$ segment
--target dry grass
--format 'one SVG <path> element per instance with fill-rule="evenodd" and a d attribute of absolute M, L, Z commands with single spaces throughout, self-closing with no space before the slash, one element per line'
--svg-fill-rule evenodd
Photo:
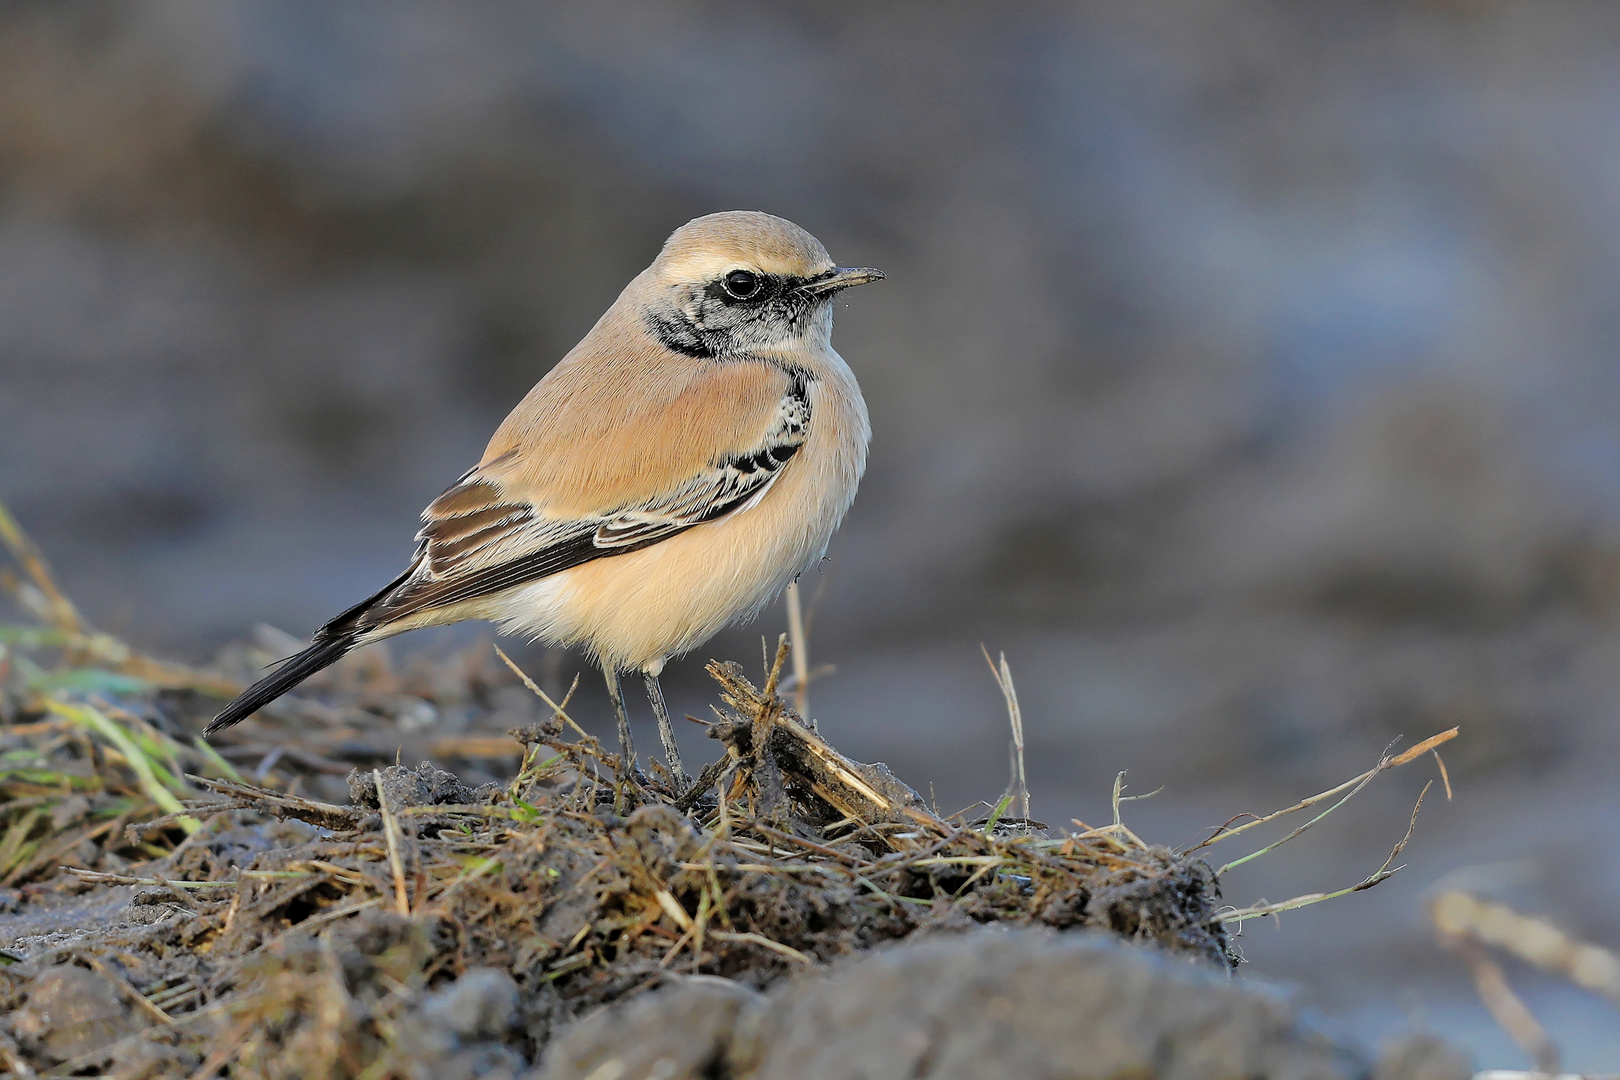
<path fill-rule="evenodd" d="M 1493 948 L 1620 1005 L 1620 955 L 1595 944 L 1576 939 L 1545 920 L 1517 912 L 1502 904 L 1483 900 L 1452 889 L 1436 896 L 1430 909 L 1431 918 L 1442 943 L 1462 957 L 1471 968 L 1481 1000 L 1501 1027 L 1515 1040 L 1543 1074 L 1559 1073 L 1559 1054 L 1548 1032 L 1511 988 L 1504 972 L 1491 955 Z"/>
<path fill-rule="evenodd" d="M 139 1042 L 173 1068 L 233 1067 L 250 1075 L 286 1075 L 284 1062 L 297 1059 L 308 1075 L 406 1075 L 409 1051 L 396 1035 L 427 988 L 474 965 L 504 968 L 542 1006 L 564 1017 L 680 972 L 720 975 L 761 986 L 791 971 L 932 927 L 998 922 L 1099 927 L 1221 963 L 1227 959 L 1208 869 L 1107 828 L 1058 839 L 942 820 L 897 795 L 896 783 L 818 743 L 819 765 L 846 783 L 809 778 L 791 752 L 780 755 L 773 794 L 749 745 L 775 746 L 774 728 L 808 733 L 781 699 L 717 665 L 730 708 L 721 715 L 733 738 L 714 786 L 677 811 L 674 792 L 644 777 L 616 790 L 617 760 L 590 737 L 563 738 L 564 713 L 517 735 L 526 747 L 520 772 L 505 789 L 478 796 L 431 769 L 392 768 L 354 776 L 355 806 L 325 803 L 236 781 L 190 778 L 213 793 L 144 828 L 167 829 L 195 816 L 214 837 L 239 837 L 273 818 L 305 820 L 325 833 L 260 851 L 244 864 L 220 855 L 221 844 L 189 843 L 126 874 L 77 872 L 80 887 L 130 886 L 182 896 L 184 911 L 137 933 L 87 940 L 28 957 L 32 972 L 59 962 L 116 963 L 118 979 L 141 995 L 154 1022 L 120 1048 L 101 1048 L 63 1066 L 95 1069 Z M 840 810 L 863 796 L 873 813 L 861 819 Z M 453 802 L 412 802 L 425 784 Z M 757 704 L 755 715 L 737 713 L 735 703 Z M 636 807 L 621 817 L 614 802 Z"/>
<path fill-rule="evenodd" d="M 183 778 L 187 772 L 232 777 L 236 771 L 205 743 L 184 744 L 118 703 L 122 696 L 167 688 L 229 694 L 237 686 L 233 680 L 144 657 L 113 637 L 92 630 L 54 582 L 47 563 L 4 507 L 0 504 L 0 540 L 24 574 L 0 569 L 0 584 L 37 625 L 0 625 L 0 720 L 8 721 L 0 729 L 0 888 L 21 885 L 53 872 L 60 861 L 116 869 L 130 860 L 160 857 L 200 825 L 190 816 L 177 817 L 171 830 L 137 839 L 125 836 L 126 824 L 181 809 L 180 800 L 200 793 Z"/>

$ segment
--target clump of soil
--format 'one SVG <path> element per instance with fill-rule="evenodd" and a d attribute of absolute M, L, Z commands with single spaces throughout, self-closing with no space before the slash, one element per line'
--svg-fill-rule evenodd
<path fill-rule="evenodd" d="M 693 784 L 625 769 L 620 757 L 581 732 L 567 737 L 566 703 L 545 721 L 513 732 L 522 762 L 511 782 L 472 787 L 431 763 L 352 770 L 347 805 L 232 779 L 190 778 L 213 793 L 130 830 L 120 844 L 158 836 L 157 857 L 112 871 L 79 869 L 14 901 L 21 930 L 0 973 L 0 1008 L 7 1014 L 0 1066 L 150 1077 L 214 1072 L 287 1077 L 514 1075 L 540 1061 L 555 1032 L 574 1018 L 672 981 L 718 977 L 751 994 L 893 941 L 989 925 L 1096 930 L 1158 947 L 1218 972 L 1232 965 L 1214 876 L 1204 863 L 1142 844 L 1121 827 L 1059 837 L 1025 822 L 943 820 L 883 767 L 853 763 L 817 737 L 776 695 L 774 676 L 759 690 L 733 665 L 712 665 L 728 708 L 711 731 L 725 751 Z M 93 927 L 39 918 L 47 891 L 64 904 L 102 904 Z"/>
<path fill-rule="evenodd" d="M 1473 1074 L 1466 1057 L 1429 1038 L 1409 1038 L 1389 1048 L 1376 1066 L 1304 1022 L 1286 998 L 1243 986 L 1207 968 L 1199 971 L 1099 934 L 1059 934 L 1037 929 L 985 930 L 928 938 L 836 964 L 822 973 L 783 982 L 762 995 L 721 980 L 683 979 L 588 1018 L 555 1041 L 538 1080 L 580 1080 L 588 1077 L 789 1080 L 830 1077 L 1062 1077 L 1068 1080 L 1135 1078 L 1190 1080 L 1237 1077 L 1403 1080 L 1465 1080 Z"/>

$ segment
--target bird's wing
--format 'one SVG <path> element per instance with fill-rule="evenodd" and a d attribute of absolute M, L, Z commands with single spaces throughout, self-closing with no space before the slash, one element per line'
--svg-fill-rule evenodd
<path fill-rule="evenodd" d="M 773 413 L 750 446 L 722 451 L 680 481 L 655 494 L 589 514 L 559 514 L 517 493 L 497 476 L 511 462 L 499 457 L 467 473 L 424 510 L 416 555 L 409 571 L 369 605 L 360 622 L 374 627 L 420 612 L 486 596 L 600 558 L 645 548 L 698 525 L 747 509 L 761 500 L 806 440 L 811 416 L 805 381 L 789 378 Z"/>

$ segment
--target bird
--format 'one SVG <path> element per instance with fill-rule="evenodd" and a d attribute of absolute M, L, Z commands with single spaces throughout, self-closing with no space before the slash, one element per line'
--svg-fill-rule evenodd
<path fill-rule="evenodd" d="M 693 650 L 725 626 L 751 618 L 822 557 L 854 498 L 866 465 L 871 422 L 854 373 L 832 346 L 833 298 L 846 289 L 885 278 L 875 267 L 838 267 L 818 240 L 790 220 L 741 209 L 698 217 L 673 231 L 651 264 L 631 281 L 581 341 L 542 377 L 497 428 L 480 461 L 425 507 L 409 565 L 378 592 L 325 622 L 305 647 L 233 699 L 204 729 L 209 736 L 237 723 L 353 650 L 414 629 L 476 619 L 553 646 L 582 648 L 602 669 L 618 726 L 621 773 L 635 766 L 620 673 L 642 674 L 672 777 L 685 778 L 659 679 L 667 662 Z"/>

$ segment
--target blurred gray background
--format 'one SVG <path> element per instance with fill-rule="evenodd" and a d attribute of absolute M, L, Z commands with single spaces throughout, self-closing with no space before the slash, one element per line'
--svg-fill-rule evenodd
<path fill-rule="evenodd" d="M 1105 821 L 1114 773 L 1162 794 L 1125 814 L 1149 841 L 1185 843 L 1236 812 L 1270 810 L 1369 767 L 1390 739 L 1464 728 L 1445 752 L 1457 798 L 1431 796 L 1400 875 L 1380 888 L 1248 929 L 1246 975 L 1293 980 L 1335 1020 L 1368 1038 L 1428 1025 L 1475 1047 L 1486 1065 L 1523 1063 L 1476 1003 L 1466 972 L 1425 930 L 1424 899 L 1442 881 L 1497 894 L 1620 947 L 1620 364 L 1620 6 L 1610 2 L 929 3 L 148 3 L 10 3 L 0 7 L 0 491 L 93 621 L 155 651 L 196 661 L 263 620 L 299 636 L 387 580 L 408 555 L 418 509 L 472 463 L 505 410 L 574 343 L 678 223 L 718 208 L 761 208 L 804 224 L 843 262 L 884 267 L 890 280 L 841 300 L 835 341 L 866 388 L 875 430 L 870 472 L 827 565 L 812 576 L 814 660 L 838 667 L 812 689 L 812 712 L 847 753 L 886 760 L 950 810 L 1005 786 L 1007 722 L 978 645 L 1006 651 L 1023 698 L 1036 817 Z M 1225 880 L 1236 905 L 1351 884 L 1374 869 L 1403 827 L 1428 763 L 1387 776 L 1315 833 Z M 1511 973 L 1578 1066 L 1620 1068 L 1620 1024 L 1604 1005 L 1517 969 Z M 780 607 L 672 669 L 675 707 L 705 713 L 704 656 L 752 657 L 784 624 Z"/>

